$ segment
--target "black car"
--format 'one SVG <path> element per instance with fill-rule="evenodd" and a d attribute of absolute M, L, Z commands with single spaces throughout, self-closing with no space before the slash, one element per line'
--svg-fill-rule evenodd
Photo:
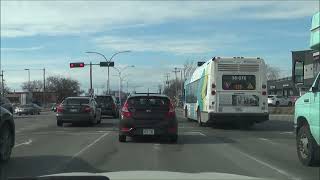
<path fill-rule="evenodd" d="M 116 102 L 117 102 L 115 97 L 110 95 L 106 95 L 102 96 L 96 96 L 95 100 L 96 100 L 97 103 L 99 108 L 101 108 L 101 114 L 103 115 L 112 116 L 116 118 L 119 116 L 119 112 L 118 107 Z"/>
<path fill-rule="evenodd" d="M 15 142 L 15 126 L 12 114 L 6 109 L 0 106 L 0 161 L 5 161 L 9 159 Z"/>
<path fill-rule="evenodd" d="M 119 142 L 125 142 L 127 136 L 163 136 L 168 137 L 171 142 L 177 142 L 178 136 L 178 124 L 176 116 L 174 107 L 171 101 L 167 96 L 159 94 L 151 94 L 134 94 L 129 96 L 124 105 L 121 111 L 121 117 L 119 125 Z"/>
<path fill-rule="evenodd" d="M 11 103 L 8 99 L 4 97 L 0 97 L 0 106 L 6 109 L 12 113 L 13 114 L 14 109 Z"/>
<path fill-rule="evenodd" d="M 87 122 L 93 125 L 94 124 L 100 124 L 101 122 L 101 109 L 97 107 L 97 103 L 96 102 L 93 98 L 89 97 L 67 97 L 57 108 L 57 115 L 56 113 L 57 121 L 57 126 L 63 126 L 63 123 L 72 123 Z"/>

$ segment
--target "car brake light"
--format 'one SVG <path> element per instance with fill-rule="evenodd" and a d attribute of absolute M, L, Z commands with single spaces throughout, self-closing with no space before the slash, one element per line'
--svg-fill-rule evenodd
<path fill-rule="evenodd" d="M 91 112 L 91 107 L 89 106 L 85 106 L 83 109 L 83 111 L 88 113 Z"/>
<path fill-rule="evenodd" d="M 173 105 L 170 101 L 169 108 L 169 110 L 167 114 L 167 117 L 174 117 L 175 115 L 175 110 Z"/>
<path fill-rule="evenodd" d="M 64 109 L 63 110 L 63 106 L 59 105 L 56 110 L 58 113 L 62 113 Z"/>
<path fill-rule="evenodd" d="M 121 130 L 123 132 L 127 132 L 131 131 L 132 128 L 122 127 Z"/>
<path fill-rule="evenodd" d="M 129 106 L 127 101 L 126 101 L 121 111 L 123 111 L 121 113 L 123 117 L 127 118 L 131 118 L 132 115 L 128 108 L 128 106 Z"/>

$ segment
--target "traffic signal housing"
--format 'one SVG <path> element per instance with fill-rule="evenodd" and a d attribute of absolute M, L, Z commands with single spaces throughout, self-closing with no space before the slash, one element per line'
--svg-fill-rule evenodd
<path fill-rule="evenodd" d="M 75 63 L 70 63 L 70 68 L 82 68 L 86 65 L 82 62 L 79 62 Z"/>

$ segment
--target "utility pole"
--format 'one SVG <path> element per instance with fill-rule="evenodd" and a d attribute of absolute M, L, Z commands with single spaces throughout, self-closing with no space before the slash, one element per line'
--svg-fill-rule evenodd
<path fill-rule="evenodd" d="M 46 80 L 45 82 L 46 76 L 46 72 L 44 67 L 43 70 L 43 105 L 45 105 L 45 96 L 46 84 L 45 86 Z"/>
<path fill-rule="evenodd" d="M 92 87 L 93 89 L 92 85 L 93 87 L 92 82 L 92 62 L 90 62 L 89 66 L 90 64 L 90 93 L 92 93 Z"/>
<path fill-rule="evenodd" d="M 4 72 L 2 69 L 1 74 L 1 96 L 4 97 Z"/>
<path fill-rule="evenodd" d="M 182 69 L 180 70 L 181 76 L 181 96 L 183 96 L 183 88 L 184 90 L 183 83 L 184 85 L 183 77 L 183 73 Z"/>
<path fill-rule="evenodd" d="M 178 78 L 177 73 L 181 71 L 177 70 L 179 69 L 175 67 L 173 72 L 175 73 L 176 83 L 175 81 L 176 92 L 176 96 L 178 96 Z"/>

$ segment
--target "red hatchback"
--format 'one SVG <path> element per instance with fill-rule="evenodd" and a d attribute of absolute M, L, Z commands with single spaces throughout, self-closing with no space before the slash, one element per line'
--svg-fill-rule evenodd
<path fill-rule="evenodd" d="M 134 136 L 161 136 L 168 137 L 171 142 L 177 142 L 178 136 L 178 124 L 175 112 L 174 107 L 171 101 L 167 96 L 159 94 L 134 94 L 129 96 L 124 105 L 121 111 L 121 116 L 119 128 L 119 142 L 125 142 L 127 136 L 133 137 Z"/>

